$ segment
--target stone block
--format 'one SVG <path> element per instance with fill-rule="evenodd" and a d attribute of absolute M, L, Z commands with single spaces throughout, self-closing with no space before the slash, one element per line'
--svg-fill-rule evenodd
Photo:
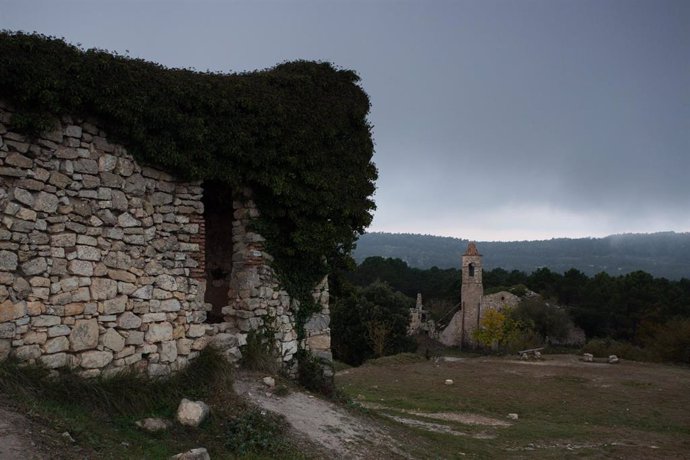
<path fill-rule="evenodd" d="M 13 339 L 15 335 L 16 331 L 16 326 L 14 322 L 5 322 L 0 324 L 0 339 Z"/>
<path fill-rule="evenodd" d="M 127 303 L 127 297 L 123 295 L 113 299 L 102 302 L 103 309 L 102 313 L 109 315 L 122 313 L 125 311 Z"/>
<path fill-rule="evenodd" d="M 60 316 L 54 315 L 40 315 L 31 318 L 31 323 L 32 327 L 50 327 L 58 325 L 62 322 Z"/>
<path fill-rule="evenodd" d="M 108 351 L 88 351 L 81 354 L 81 367 L 88 369 L 93 369 L 102 368 L 108 365 L 113 359 L 113 354 Z"/>
<path fill-rule="evenodd" d="M 8 299 L 1 303 L 0 304 L 0 323 L 14 320 L 22 317 L 26 315 L 26 302 L 22 301 L 15 303 Z"/>
<path fill-rule="evenodd" d="M 49 354 L 41 356 L 39 360 L 41 364 L 50 369 L 55 369 L 65 367 L 69 364 L 69 358 L 68 354 L 64 353 L 58 353 L 54 354 Z"/>
<path fill-rule="evenodd" d="M 173 328 L 171 324 L 167 322 L 160 323 L 154 323 L 150 324 L 145 336 L 146 341 L 150 343 L 155 343 L 164 341 L 168 341 L 172 340 L 173 336 Z"/>
<path fill-rule="evenodd" d="M 58 204 L 58 198 L 56 195 L 48 193 L 42 191 L 37 194 L 32 208 L 36 211 L 49 213 L 53 213 L 57 210 Z"/>
<path fill-rule="evenodd" d="M 76 260 L 76 259 L 69 262 L 69 272 L 73 274 L 82 276 L 89 277 L 93 275 L 93 263 L 88 261 Z"/>
<path fill-rule="evenodd" d="M 96 348 L 98 344 L 99 331 L 98 322 L 96 319 L 90 319 L 88 320 L 76 320 L 69 337 L 71 351 L 78 351 Z"/>
<path fill-rule="evenodd" d="M 70 327 L 66 325 L 56 325 L 56 326 L 49 327 L 47 331 L 48 337 L 52 337 L 65 336 L 69 335 L 71 331 Z"/>
<path fill-rule="evenodd" d="M 16 270 L 18 265 L 18 260 L 17 255 L 13 252 L 2 250 L 4 251 L 0 251 L 0 271 L 5 271 L 12 272 Z"/>
<path fill-rule="evenodd" d="M 132 330 L 127 332 L 126 342 L 125 340 L 126 345 L 142 345 L 144 341 L 144 332 L 142 331 Z"/>
<path fill-rule="evenodd" d="M 142 323 L 142 319 L 138 316 L 131 312 L 128 311 L 123 313 L 118 317 L 117 322 L 118 327 L 122 329 L 136 329 L 140 327 Z"/>
<path fill-rule="evenodd" d="M 22 264 L 21 268 L 24 273 L 29 276 L 36 275 L 44 273 L 47 269 L 47 263 L 46 259 L 42 257 L 38 257 L 30 260 Z"/>
<path fill-rule="evenodd" d="M 162 362 L 174 362 L 177 358 L 177 345 L 175 341 L 166 341 L 161 343 L 159 348 L 160 360 Z"/>
<path fill-rule="evenodd" d="M 41 351 L 39 345 L 34 344 L 34 345 L 21 346 L 17 347 L 14 351 L 14 355 L 18 360 L 23 361 L 27 361 L 32 359 L 36 359 L 41 356 Z"/>
<path fill-rule="evenodd" d="M 45 353 L 51 354 L 70 350 L 69 349 L 69 341 L 67 337 L 63 336 L 59 336 L 48 340 L 43 347 Z"/>
<path fill-rule="evenodd" d="M 103 335 L 101 340 L 103 345 L 108 348 L 115 352 L 119 352 L 124 348 L 125 344 L 125 340 L 118 332 L 111 328 L 106 331 Z"/>
<path fill-rule="evenodd" d="M 113 280 L 106 278 L 93 278 L 90 289 L 92 299 L 97 300 L 106 300 L 114 298 L 117 294 L 117 282 Z"/>
<path fill-rule="evenodd" d="M 47 332 L 30 331 L 24 335 L 23 339 L 25 345 L 37 344 L 41 345 L 46 343 L 47 337 Z"/>

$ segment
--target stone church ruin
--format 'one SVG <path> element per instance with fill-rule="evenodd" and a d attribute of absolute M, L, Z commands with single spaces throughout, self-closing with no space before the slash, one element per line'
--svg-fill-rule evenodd
<path fill-rule="evenodd" d="M 293 302 L 276 278 L 263 247 L 263 238 L 249 229 L 251 221 L 260 214 L 248 189 L 228 203 L 217 202 L 219 185 L 180 181 L 163 171 L 139 165 L 123 146 L 110 143 L 104 132 L 95 125 L 65 117 L 59 127 L 34 141 L 10 129 L 12 113 L 6 104 L 0 105 L 0 208 L 3 217 L 0 232 L 0 359 L 11 354 L 22 361 L 40 363 L 50 368 L 73 367 L 90 376 L 134 366 L 156 376 L 181 368 L 211 342 L 235 362 L 250 330 L 261 329 L 268 319 L 273 322 L 275 345 L 283 362 L 290 362 L 298 348 Z M 321 358 L 331 359 L 327 279 L 314 288 L 314 298 L 322 308 L 306 325 L 305 347 Z"/>
<path fill-rule="evenodd" d="M 319 62 L 293 61 L 262 71 L 235 74 L 216 74 L 174 69 L 97 50 L 82 50 L 56 38 L 0 31 L 0 325 L 0 360 L 9 356 L 53 369 L 72 368 L 87 377 L 135 369 L 158 377 L 180 369 L 211 344 L 235 362 L 252 331 L 270 344 L 279 362 L 292 374 L 299 359 L 317 359 L 328 374 L 331 363 L 327 273 L 347 256 L 356 238 L 371 223 L 376 176 L 371 128 L 366 118 L 370 105 L 355 72 Z"/>

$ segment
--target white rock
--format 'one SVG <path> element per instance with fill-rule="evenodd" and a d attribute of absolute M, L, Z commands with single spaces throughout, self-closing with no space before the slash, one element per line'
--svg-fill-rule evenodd
<path fill-rule="evenodd" d="M 170 427 L 171 423 L 167 420 L 160 418 L 146 418 L 135 422 L 137 426 L 141 428 L 146 431 L 153 432 L 161 431 L 165 430 Z"/>
<path fill-rule="evenodd" d="M 619 358 L 615 355 L 610 355 L 608 358 L 608 363 L 613 364 L 619 363 L 620 362 Z"/>
<path fill-rule="evenodd" d="M 518 414 L 516 413 L 509 413 L 507 417 L 512 420 L 518 420 L 519 418 Z"/>
<path fill-rule="evenodd" d="M 209 408 L 203 401 L 191 401 L 183 398 L 178 408 L 176 418 L 182 425 L 198 427 L 209 414 Z"/>
<path fill-rule="evenodd" d="M 588 362 L 593 362 L 593 354 L 588 353 L 584 353 L 583 356 L 583 361 Z"/>
<path fill-rule="evenodd" d="M 263 383 L 270 388 L 274 388 L 275 386 L 275 380 L 273 377 L 267 376 L 268 377 L 264 377 L 262 380 Z"/>
<path fill-rule="evenodd" d="M 186 452 L 177 454 L 169 458 L 169 460 L 210 460 L 210 456 L 205 448 L 194 448 Z"/>

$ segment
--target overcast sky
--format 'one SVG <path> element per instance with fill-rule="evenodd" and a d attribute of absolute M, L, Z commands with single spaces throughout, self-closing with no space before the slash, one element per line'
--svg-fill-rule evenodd
<path fill-rule="evenodd" d="M 375 199 L 378 208 L 370 231 L 423 233 L 481 240 L 513 240 L 606 235 L 625 232 L 690 231 L 690 1 L 580 0 L 368 1 L 122 1 L 0 0 L 0 28 L 36 32 L 62 37 L 71 43 L 117 51 L 170 66 L 229 72 L 267 68 L 288 59 L 324 60 L 358 72 L 371 99 L 376 151 L 374 158 L 380 172 Z"/>

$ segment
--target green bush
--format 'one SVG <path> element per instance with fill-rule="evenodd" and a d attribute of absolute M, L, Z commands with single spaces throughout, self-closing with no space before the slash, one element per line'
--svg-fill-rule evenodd
<path fill-rule="evenodd" d="M 251 409 L 229 421 L 226 427 L 226 447 L 231 451 L 239 455 L 245 455 L 251 453 L 260 453 L 265 455 L 278 454 L 287 447 L 282 436 L 285 430 L 286 423 L 282 417 L 273 413 L 257 409 Z"/>
<path fill-rule="evenodd" d="M 278 358 L 274 338 L 269 329 L 265 329 L 259 332 L 256 330 L 250 330 L 247 335 L 246 344 L 240 348 L 242 356 L 240 360 L 240 365 L 246 369 L 274 373 L 278 371 Z"/>

